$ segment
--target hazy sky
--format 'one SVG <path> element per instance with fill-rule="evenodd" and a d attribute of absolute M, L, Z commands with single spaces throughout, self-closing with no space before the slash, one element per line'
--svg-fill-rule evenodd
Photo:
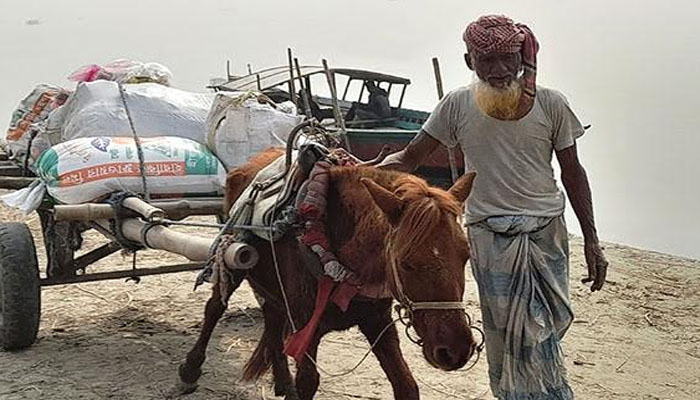
<path fill-rule="evenodd" d="M 412 1 L 398 0 L 310 1 L 124 0 L 117 2 L 93 0 L 30 1 L 0 0 L 0 119 L 8 122 L 17 102 L 41 81 L 72 86 L 64 77 L 84 63 L 105 63 L 119 57 L 162 62 L 174 72 L 174 86 L 189 90 L 202 90 L 210 78 L 223 75 L 226 59 L 231 59 L 234 72 L 243 73 L 247 62 L 258 68 L 286 63 L 285 48 L 292 46 L 303 63 L 315 64 L 324 56 L 332 66 L 363 67 L 410 77 L 413 81 L 406 98 L 406 106 L 431 110 L 436 100 L 430 57 L 439 56 L 447 89 L 467 84 L 472 78 L 463 63 L 461 33 L 467 22 L 485 13 L 504 13 L 531 26 L 540 43 L 538 83 L 564 92 L 583 122 L 594 126 L 579 142 L 580 153 L 591 180 L 600 238 L 700 259 L 700 212 L 697 207 L 700 139 L 696 131 L 700 125 L 700 59 L 700 36 L 696 29 L 699 8 L 694 1 L 649 2 L 592 0 L 582 1 Z M 579 226 L 569 211 L 569 229 L 577 233 Z"/>

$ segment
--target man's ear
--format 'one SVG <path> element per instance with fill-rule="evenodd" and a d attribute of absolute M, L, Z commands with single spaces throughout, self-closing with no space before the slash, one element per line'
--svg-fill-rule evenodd
<path fill-rule="evenodd" d="M 469 52 L 465 52 L 467 53 L 464 53 L 464 59 L 466 64 L 469 69 L 473 71 L 474 69 L 472 61 L 471 55 Z"/>

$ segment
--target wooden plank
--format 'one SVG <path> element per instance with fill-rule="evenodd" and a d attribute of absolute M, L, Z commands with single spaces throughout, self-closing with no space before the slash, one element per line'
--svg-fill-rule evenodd
<path fill-rule="evenodd" d="M 203 263 L 186 263 L 180 264 L 150 268 L 144 268 L 105 272 L 71 276 L 60 278 L 46 278 L 40 280 L 40 286 L 51 286 L 76 283 L 89 282 L 107 280 L 163 274 L 174 273 L 188 271 L 194 271 L 202 269 Z"/>
<path fill-rule="evenodd" d="M 10 189 L 14 190 L 21 189 L 28 186 L 38 178 L 31 177 L 10 176 L 0 176 L 0 189 Z"/>
<path fill-rule="evenodd" d="M 16 165 L 0 165 L 0 176 L 9 177 L 20 177 L 24 175 L 23 172 L 22 168 Z"/>

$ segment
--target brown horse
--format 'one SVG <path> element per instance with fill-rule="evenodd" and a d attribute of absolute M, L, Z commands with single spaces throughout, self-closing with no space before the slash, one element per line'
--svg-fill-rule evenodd
<path fill-rule="evenodd" d="M 333 167 L 330 171 L 330 182 L 327 198 L 327 231 L 333 251 L 342 263 L 354 271 L 366 286 L 388 287 L 397 298 L 397 278 L 400 284 L 399 293 L 415 302 L 461 302 L 465 284 L 465 266 L 469 256 L 467 240 L 459 222 L 461 207 L 469 193 L 474 175 L 466 174 L 448 191 L 428 186 L 425 181 L 412 175 L 366 167 Z M 246 278 L 256 293 L 263 297 L 264 332 L 244 372 L 244 379 L 256 379 L 272 367 L 276 395 L 291 399 L 312 399 L 319 385 L 319 374 L 314 362 L 320 340 L 326 333 L 357 326 L 371 344 L 376 343 L 372 349 L 392 385 L 395 399 L 410 400 L 419 398 L 418 387 L 401 353 L 397 328 L 392 324 L 391 296 L 376 298 L 356 297 L 344 313 L 333 303 L 328 305 L 304 359 L 298 364 L 294 383 L 282 348 L 292 326 L 303 327 L 313 312 L 318 281 L 304 265 L 305 255 L 294 235 L 286 235 L 273 244 L 282 284 L 289 306 L 290 324 L 277 276 L 270 242 L 256 238 L 250 242 L 259 252 L 259 262 L 251 271 L 232 270 L 235 288 Z M 476 345 L 464 313 L 454 309 L 418 309 L 413 312 L 412 322 L 421 341 L 424 357 L 432 366 L 445 370 L 455 370 L 465 365 L 474 352 Z M 194 390 L 205 358 L 205 350 L 213 329 L 225 308 L 221 301 L 218 286 L 214 284 L 212 296 L 207 303 L 200 337 L 179 369 L 183 392 Z M 232 172 L 227 182 L 227 206 L 231 204 L 251 181 L 256 173 L 281 154 L 282 150 L 269 150 L 254 158 L 246 165 Z"/>

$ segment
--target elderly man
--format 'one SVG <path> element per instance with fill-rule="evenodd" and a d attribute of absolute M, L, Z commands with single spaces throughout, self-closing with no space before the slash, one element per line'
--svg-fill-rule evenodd
<path fill-rule="evenodd" d="M 573 319 L 569 296 L 568 238 L 564 218 L 565 197 L 557 187 L 551 164 L 552 153 L 556 154 L 562 172 L 561 180 L 582 228 L 588 275 L 582 282 L 592 282 L 591 291 L 600 290 L 604 283 L 608 264 L 599 243 L 594 221 L 590 189 L 585 172 L 577 157 L 576 140 L 585 130 L 561 93 L 535 85 L 538 43 L 528 27 L 503 16 L 490 15 L 482 17 L 468 25 L 463 37 L 467 47 L 466 64 L 479 78 L 472 85 L 454 90 L 441 100 L 417 137 L 403 150 L 388 157 L 380 167 L 411 171 L 440 144 L 450 147 L 461 145 L 467 168 L 478 172 L 466 208 L 466 221 L 470 238 L 472 271 L 478 285 L 485 335 L 491 390 L 498 399 L 519 400 L 573 399 L 573 393 L 567 381 L 561 342 Z"/>

